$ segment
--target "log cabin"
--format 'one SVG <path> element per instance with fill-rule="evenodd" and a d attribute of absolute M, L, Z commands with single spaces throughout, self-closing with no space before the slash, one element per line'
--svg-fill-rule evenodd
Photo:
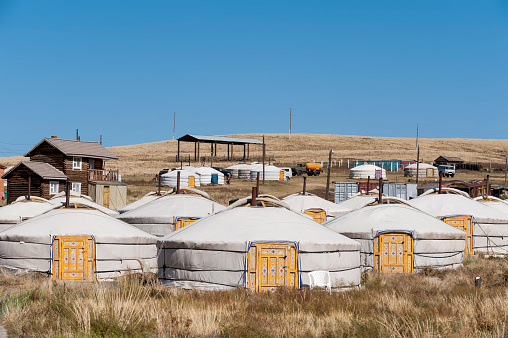
<path fill-rule="evenodd" d="M 4 179 L 0 178 L 0 196 L 0 200 L 4 200 L 5 196 L 4 189 Z M 0 165 L 0 177 L 4 174 L 4 171 L 7 167 Z"/>
<path fill-rule="evenodd" d="M 100 144 L 95 142 L 59 139 L 55 136 L 51 137 L 43 139 L 23 156 L 30 157 L 30 161 L 21 161 L 0 177 L 7 180 L 7 202 L 11 203 L 21 196 L 28 195 L 41 197 L 49 199 L 54 195 L 65 190 L 67 179 L 71 185 L 71 190 L 84 195 L 89 195 L 89 182 L 119 182 L 119 170 L 105 170 L 105 160 L 118 160 L 116 156 Z"/>

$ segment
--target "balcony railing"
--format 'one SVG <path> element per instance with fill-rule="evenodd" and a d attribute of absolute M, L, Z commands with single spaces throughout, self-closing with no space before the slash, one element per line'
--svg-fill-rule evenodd
<path fill-rule="evenodd" d="M 92 169 L 90 170 L 89 171 L 89 181 L 119 181 L 119 170 L 106 170 L 96 169 Z"/>

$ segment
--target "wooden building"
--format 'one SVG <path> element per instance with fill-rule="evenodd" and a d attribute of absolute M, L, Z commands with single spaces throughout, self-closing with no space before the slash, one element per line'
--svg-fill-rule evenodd
<path fill-rule="evenodd" d="M 0 200 L 4 200 L 5 198 L 4 181 L 4 179 L 0 178 L 0 196 Z M 7 167 L 0 165 L 0 177 L 4 174 L 4 171 Z"/>
<path fill-rule="evenodd" d="M 30 161 L 24 161 L 19 163 L 4 174 L 1 178 L 8 179 L 8 203 L 15 201 L 18 197 L 28 194 L 28 182 L 31 181 L 30 190 L 31 195 L 38 196 L 48 199 L 65 189 L 67 178 L 70 182 L 72 191 L 85 195 L 89 195 L 89 181 L 109 181 L 116 182 L 120 180 L 118 170 L 105 170 L 105 160 L 118 158 L 99 143 L 95 142 L 68 140 L 60 139 L 54 136 L 50 138 L 44 138 L 23 156 L 30 157 Z"/>
<path fill-rule="evenodd" d="M 445 156 L 439 156 L 438 158 L 434 160 L 434 164 L 435 166 L 444 165 L 453 165 L 457 168 L 460 168 L 461 166 L 464 162 L 465 161 L 457 157 Z"/>

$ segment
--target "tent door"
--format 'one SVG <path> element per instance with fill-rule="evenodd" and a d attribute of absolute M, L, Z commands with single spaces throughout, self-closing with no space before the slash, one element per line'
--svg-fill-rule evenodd
<path fill-rule="evenodd" d="M 463 231 L 467 233 L 466 240 L 465 250 L 464 253 L 467 254 L 473 254 L 473 224 L 471 216 L 455 216 L 451 217 L 448 217 L 441 219 L 446 223 L 458 229 Z"/>
<path fill-rule="evenodd" d="M 381 234 L 374 239 L 374 270 L 379 272 L 390 273 L 413 273 L 413 240 L 410 235 L 401 233 L 384 233 L 386 234 Z"/>
<path fill-rule="evenodd" d="M 278 243 L 255 243 L 250 248 L 248 252 L 247 264 L 246 287 L 253 291 L 259 292 L 264 291 L 274 291 L 278 288 L 282 287 L 293 288 L 298 288 L 299 284 L 297 252 L 294 244 L 290 243 L 276 244 Z"/>
<path fill-rule="evenodd" d="M 426 173 L 426 177 L 430 178 L 434 177 L 434 169 L 432 168 L 427 168 Z"/>
<path fill-rule="evenodd" d="M 54 238 L 52 245 L 52 253 L 53 257 L 52 264 L 52 271 L 53 279 L 62 280 L 67 280 L 82 281 L 94 279 L 95 263 L 95 244 L 93 238 L 89 236 L 58 236 Z"/>
<path fill-rule="evenodd" d="M 103 206 L 109 208 L 109 201 L 110 187 L 108 186 L 104 186 L 103 193 Z"/>
<path fill-rule="evenodd" d="M 188 179 L 188 186 L 192 188 L 196 187 L 195 186 L 195 177 L 193 176 L 189 176 Z"/>
<path fill-rule="evenodd" d="M 179 217 L 176 222 L 174 231 L 175 231 L 188 225 L 198 220 L 200 218 L 190 217 Z"/>
<path fill-rule="evenodd" d="M 313 210 L 307 209 L 309 210 L 305 210 L 304 213 L 312 217 L 314 221 L 315 221 L 320 224 L 326 222 L 326 214 L 324 210 L 319 211 L 315 210 Z"/>

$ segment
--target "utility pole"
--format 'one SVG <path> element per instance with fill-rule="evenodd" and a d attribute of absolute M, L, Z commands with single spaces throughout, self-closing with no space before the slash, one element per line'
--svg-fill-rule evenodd
<path fill-rule="evenodd" d="M 263 168 L 263 185 L 265 185 L 265 138 L 263 134 L 263 164 L 262 162 Z"/>
<path fill-rule="evenodd" d="M 175 133 L 176 121 L 176 112 L 174 112 L 174 125 L 173 129 L 172 140 L 174 140 Z"/>
<path fill-rule="evenodd" d="M 289 126 L 289 133 L 291 137 L 292 129 L 292 110 L 290 106 L 290 118 L 289 123 L 290 121 Z"/>
<path fill-rule="evenodd" d="M 416 139 L 416 147 L 418 147 L 419 130 L 419 124 L 417 123 Z"/>
<path fill-rule="evenodd" d="M 327 180 L 325 194 L 325 199 L 328 200 L 329 190 L 330 173 L 331 165 L 331 160 L 332 154 L 334 154 L 333 150 L 330 150 L 329 154 L 328 169 L 327 176 Z"/>
<path fill-rule="evenodd" d="M 505 184 L 504 184 L 506 187 L 507 183 L 507 179 L 508 165 L 508 155 L 506 155 L 505 160 Z"/>
<path fill-rule="evenodd" d="M 417 171 L 416 180 L 416 184 L 418 184 L 419 176 L 419 146 L 417 146 Z"/>

